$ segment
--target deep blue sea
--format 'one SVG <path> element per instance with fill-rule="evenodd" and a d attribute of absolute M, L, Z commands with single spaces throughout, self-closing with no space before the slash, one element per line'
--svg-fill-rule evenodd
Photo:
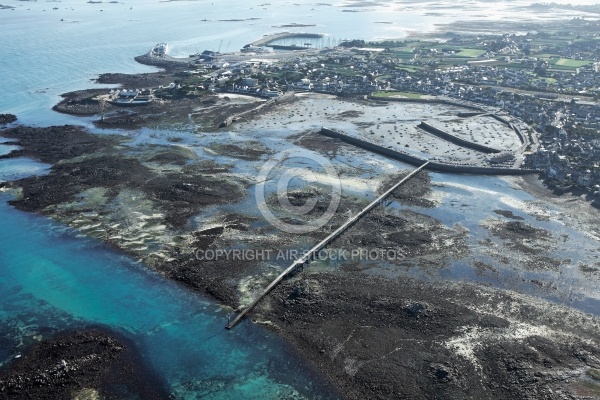
<path fill-rule="evenodd" d="M 179 399 L 263 399 L 329 396 L 326 388 L 314 380 L 311 373 L 277 337 L 260 327 L 245 322 L 232 331 L 225 331 L 226 312 L 217 305 L 173 283 L 154 275 L 141 265 L 62 225 L 46 218 L 17 211 L 6 203 L 10 198 L 8 194 L 0 194 L 0 335 L 11 344 L 0 348 L 0 363 L 5 364 L 31 343 L 47 333 L 99 323 L 128 335 L 139 347 L 146 360 L 167 383 Z M 414 32 L 433 31 L 438 24 L 467 19 L 545 19 L 521 7 L 530 1 L 475 2 L 463 0 L 446 4 L 439 2 L 390 1 L 322 3 L 304 0 L 284 1 L 158 1 L 134 0 L 115 3 L 90 4 L 83 0 L 41 1 L 1 0 L 14 9 L 0 9 L 0 113 L 16 113 L 21 123 L 42 126 L 70 123 L 91 126 L 88 119 L 63 115 L 50 111 L 61 93 L 95 86 L 90 80 L 104 72 L 146 72 L 156 70 L 136 63 L 132 57 L 146 52 L 156 43 L 168 40 L 173 57 L 208 50 L 233 51 L 265 34 L 287 30 L 324 33 L 332 42 L 357 38 L 370 40 L 403 38 Z M 43 174 L 49 167 L 26 158 L 0 161 L 0 181 L 11 180 L 34 174 Z M 302 28 L 277 28 L 290 23 L 316 25 Z M 497 181 L 484 179 L 470 184 L 484 187 Z M 448 196 L 469 196 L 451 186 Z M 0 146 L 0 155 L 10 151 L 9 146 Z"/>

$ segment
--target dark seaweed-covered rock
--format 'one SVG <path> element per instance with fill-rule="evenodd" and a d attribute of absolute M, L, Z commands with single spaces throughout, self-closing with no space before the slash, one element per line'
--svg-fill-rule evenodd
<path fill-rule="evenodd" d="M 106 149 L 119 142 L 116 137 L 94 135 L 87 132 L 81 127 L 70 125 L 54 126 L 44 128 L 40 128 L 24 126 L 17 126 L 3 131 L 2 136 L 6 138 L 15 139 L 22 148 L 2 157 L 2 158 L 25 157 L 33 158 L 43 162 L 52 164 L 62 160 L 69 159 L 83 155 L 93 153 L 101 149 Z"/>
<path fill-rule="evenodd" d="M 0 124 L 5 124 L 12 123 L 17 121 L 17 117 L 15 115 L 11 114 L 0 114 Z"/>
<path fill-rule="evenodd" d="M 115 333 L 99 328 L 64 332 L 51 339 L 35 344 L 20 358 L 13 361 L 9 368 L 0 372 L 0 399 L 69 399 L 82 390 L 97 391 L 104 399 L 134 398 L 153 399 L 163 399 L 169 397 L 164 385 L 144 364 L 133 344 L 127 339 Z"/>

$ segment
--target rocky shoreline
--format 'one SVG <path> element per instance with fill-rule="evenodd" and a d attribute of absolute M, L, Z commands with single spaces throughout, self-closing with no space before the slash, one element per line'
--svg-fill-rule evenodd
<path fill-rule="evenodd" d="M 600 394 L 600 386 L 592 377 L 600 368 L 598 320 L 577 311 L 508 291 L 495 290 L 481 286 L 430 281 L 373 273 L 377 263 L 347 262 L 334 269 L 312 264 L 277 287 L 251 315 L 252 319 L 285 337 L 346 399 L 407 398 L 571 399 Z M 20 148 L 1 158 L 30 157 L 53 165 L 48 174 L 2 185 L 21 194 L 11 203 L 21 210 L 45 214 L 143 260 L 151 268 L 234 309 L 242 307 L 277 273 L 272 265 L 251 260 L 206 261 L 196 258 L 193 251 L 243 246 L 256 249 L 297 248 L 325 237 L 327 230 L 299 238 L 285 235 L 241 210 L 219 213 L 199 226 L 193 217 L 212 207 L 240 203 L 255 182 L 235 172 L 233 164 L 204 160 L 176 141 L 163 145 L 131 145 L 129 137 L 94 135 L 77 126 L 38 128 L 15 126 L 0 130 L 0 135 L 18 144 Z M 396 266 L 414 265 L 440 271 L 453 259 L 469 256 L 468 231 L 458 225 L 449 227 L 425 213 L 407 209 L 392 214 L 382 210 L 370 214 L 331 245 L 337 249 L 375 248 L 400 250 L 404 258 L 392 262 Z M 202 120 L 209 135 L 228 115 L 244 113 L 247 121 L 278 113 L 293 114 L 294 99 L 271 102 L 255 113 L 253 104 L 237 104 L 211 97 L 212 102 L 174 100 L 160 111 L 147 106 L 131 121 L 133 113 L 103 112 L 104 121 L 96 126 L 139 128 L 163 119 L 165 115 Z M 529 242 L 546 236 L 505 210 L 496 210 L 496 215 L 511 221 L 490 221 L 484 228 L 505 242 L 497 251 L 538 251 Z M 422 173 L 396 193 L 394 200 L 407 207 L 435 208 L 429 175 Z M 212 143 L 210 152 L 232 156 L 242 162 L 257 162 L 271 153 L 260 142 Z M 325 155 L 359 151 L 331 138 L 323 139 L 311 132 L 287 139 Z M 289 194 L 292 204 L 301 204 L 309 198 L 317 199 L 316 213 L 323 211 L 329 198 L 316 187 Z M 85 113 L 96 107 L 85 99 L 94 93 L 70 94 L 73 109 Z M 351 215 L 361 209 L 367 199 L 346 195 L 341 208 Z M 380 182 L 379 192 L 399 178 L 396 173 Z M 102 81 L 110 84 L 123 80 L 123 75 L 104 75 Z M 335 215 L 330 230 L 341 224 L 348 214 Z M 150 74 L 139 78 L 138 84 L 164 78 Z M 342 168 L 347 180 L 362 172 Z M 278 201 L 272 196 L 266 201 L 276 208 Z"/>
<path fill-rule="evenodd" d="M 0 399 L 52 399 L 67 398 L 92 399 L 96 398 L 113 399 L 124 398 L 165 399 L 169 397 L 166 387 L 157 376 L 144 365 L 144 361 L 130 341 L 121 335 L 99 327 L 62 332 L 51 338 L 31 346 L 26 353 L 13 361 L 7 368 L 0 370 Z"/>
<path fill-rule="evenodd" d="M 0 114 L 0 125 L 3 125 L 15 122 L 17 121 L 17 117 L 15 115 L 11 114 Z"/>
<path fill-rule="evenodd" d="M 107 189 L 106 196 L 110 202 L 122 189 L 139 187 L 150 197 L 163 203 L 163 211 L 166 215 L 165 221 L 174 228 L 181 228 L 191 216 L 196 214 L 203 206 L 226 202 L 239 196 L 239 190 L 236 186 L 216 181 L 205 173 L 210 171 L 212 167 L 208 166 L 197 171 L 196 176 L 175 173 L 159 176 L 135 157 L 129 156 L 119 146 L 126 140 L 122 137 L 93 135 L 79 127 L 71 126 L 36 128 L 18 126 L 0 132 L 2 136 L 14 139 L 22 147 L 0 158 L 30 157 L 53 165 L 49 175 L 35 176 L 6 184 L 7 187 L 19 187 L 22 191 L 19 198 L 10 202 L 19 209 L 31 212 L 52 213 L 54 206 L 74 200 L 76 195 L 93 188 L 102 187 Z M 184 162 L 188 158 L 182 154 L 169 155 L 165 160 L 155 158 L 157 163 L 175 163 Z"/>
<path fill-rule="evenodd" d="M 502 302 L 524 308 L 530 299 L 520 299 L 513 294 L 462 285 L 430 284 L 408 279 L 385 279 L 361 273 L 368 265 L 350 264 L 334 274 L 309 269 L 288 280 L 273 292 L 252 318 L 287 338 L 347 398 L 434 398 L 450 393 L 460 397 L 472 397 L 483 391 L 497 399 L 536 399 L 541 393 L 548 398 L 561 398 L 580 389 L 567 382 L 575 382 L 589 370 L 600 368 L 598 351 L 587 343 L 595 343 L 594 322 L 571 310 L 573 319 L 582 318 L 587 322 L 566 327 L 560 326 L 561 310 L 548 311 L 551 307 L 540 302 L 517 315 L 493 308 Z M 14 127 L 1 132 L 3 136 L 16 139 L 21 147 L 11 156 L 29 156 L 54 164 L 49 175 L 16 181 L 13 186 L 22 188 L 23 196 L 13 202 L 18 208 L 57 217 L 56 205 L 75 200 L 78 194 L 99 185 L 110 185 L 114 188 L 138 187 L 157 200 L 166 188 L 170 196 L 162 198 L 163 212 L 191 200 L 179 197 L 168 179 L 164 189 L 143 186 L 153 172 L 118 153 L 124 138 L 92 135 L 75 126 L 45 128 Z M 332 246 L 343 248 L 401 245 L 406 257 L 428 259 L 435 265 L 443 266 L 445 254 L 451 247 L 455 256 L 461 247 L 463 233 L 450 231 L 431 218 L 407 212 L 398 220 L 391 216 L 374 213 L 363 220 L 359 229 L 352 230 Z M 254 262 L 204 262 L 179 256 L 171 262 L 155 262 L 154 268 L 198 291 L 235 308 L 242 302 L 237 288 L 229 283 L 243 278 L 253 271 Z M 227 243 L 226 236 L 247 233 L 249 220 L 242 216 L 231 215 L 222 228 L 192 233 L 193 248 L 217 248 Z M 429 191 L 429 181 L 425 173 L 396 195 L 399 202 L 427 206 L 424 198 Z M 202 208 L 194 208 L 176 218 L 166 216 L 165 222 L 180 232 L 187 230 L 184 221 Z M 528 332 L 515 343 L 511 331 L 524 328 Z M 523 235 L 535 234 L 520 226 L 508 226 L 506 232 L 517 230 Z M 474 358 L 465 357 L 460 346 L 469 344 Z M 116 239 L 115 247 L 128 251 Z M 251 284 L 262 287 L 265 282 L 257 281 Z M 524 350 L 532 347 L 537 349 L 534 354 Z M 538 327 L 543 327 L 543 335 L 539 337 Z M 470 330 L 478 334 L 473 338 L 469 334 Z M 273 246 L 263 241 L 262 247 Z M 490 295 L 496 303 L 486 300 Z"/>
<path fill-rule="evenodd" d="M 590 388 L 598 395 L 598 385 L 586 376 L 600 368 L 600 363 L 596 332 L 597 320 L 580 318 L 576 313 L 565 313 L 569 328 L 557 317 L 561 310 L 504 292 L 480 288 L 466 284 L 433 285 L 409 279 L 368 279 L 358 272 L 362 266 L 346 267 L 342 274 L 306 274 L 286 282 L 275 290 L 268 307 L 258 312 L 257 318 L 268 320 L 270 326 L 289 340 L 341 389 L 347 399 L 427 399 L 442 398 L 531 399 L 562 399 L 587 398 L 583 395 Z"/>

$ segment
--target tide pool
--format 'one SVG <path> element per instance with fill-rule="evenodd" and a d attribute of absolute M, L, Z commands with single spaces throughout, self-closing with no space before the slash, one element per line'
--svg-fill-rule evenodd
<path fill-rule="evenodd" d="M 22 157 L 18 158 L 0 159 L 0 182 L 15 180 L 34 175 L 41 175 L 47 173 L 51 165 L 41 163 L 31 159 Z M 19 149 L 19 146 L 13 145 L 0 144 L 0 156 L 8 154 L 12 151 Z"/>

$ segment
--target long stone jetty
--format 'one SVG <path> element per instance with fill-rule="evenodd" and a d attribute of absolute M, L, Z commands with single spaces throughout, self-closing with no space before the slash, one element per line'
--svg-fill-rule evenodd
<path fill-rule="evenodd" d="M 337 229 L 307 252 L 300 258 L 293 263 L 273 280 L 255 300 L 237 315 L 235 319 L 226 326 L 227 329 L 231 329 L 265 297 L 269 294 L 271 290 L 283 280 L 286 276 L 290 275 L 293 271 L 307 263 L 320 251 L 345 232 L 374 208 L 382 203 L 390 195 L 407 181 L 417 174 L 429 164 L 429 162 L 425 162 L 402 179 L 365 207 L 357 214 L 353 216 Z"/>
<path fill-rule="evenodd" d="M 419 124 L 419 128 L 420 128 L 430 133 L 443 139 L 463 147 L 471 148 L 471 149 L 490 154 L 491 153 L 500 153 L 500 150 L 476 143 L 463 139 L 443 130 L 432 125 L 424 121 Z"/>

